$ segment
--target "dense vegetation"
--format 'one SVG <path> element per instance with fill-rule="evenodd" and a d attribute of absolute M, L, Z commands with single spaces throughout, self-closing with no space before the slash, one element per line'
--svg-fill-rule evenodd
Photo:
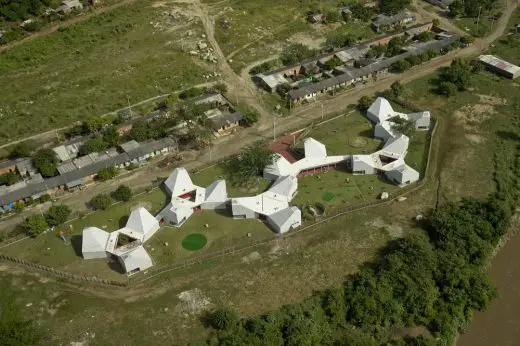
<path fill-rule="evenodd" d="M 261 316 L 234 319 L 233 314 L 225 309 L 209 317 L 215 330 L 208 341 L 210 345 L 376 345 L 451 345 L 470 319 L 474 310 L 483 310 L 498 293 L 487 278 L 484 267 L 499 240 L 507 231 L 509 221 L 520 197 L 520 150 L 518 128 L 507 128 L 507 132 L 516 131 L 505 139 L 497 139 L 495 158 L 495 174 L 496 192 L 481 200 L 470 198 L 439 205 L 426 219 L 418 222 L 420 229 L 414 234 L 392 242 L 384 249 L 376 262 L 365 266 L 357 273 L 349 277 L 342 286 L 319 293 L 301 303 L 289 305 Z M 402 340 L 393 337 L 389 330 L 405 327 L 416 327 L 424 331 L 419 338 Z M 459 61 L 454 63 L 457 70 L 466 64 Z M 392 92 L 399 93 L 399 86 L 394 86 Z M 364 108 L 368 98 L 358 106 Z"/>
<path fill-rule="evenodd" d="M 18 21 L 26 19 L 30 16 L 35 16 L 40 14 L 41 9 L 45 6 L 50 6 L 52 2 L 51 0 L 0 0 L 0 18 L 6 21 Z"/>
<path fill-rule="evenodd" d="M 235 156 L 223 164 L 225 170 L 229 180 L 233 185 L 246 185 L 257 180 L 262 174 L 265 167 L 273 163 L 275 156 L 274 152 L 273 152 L 261 144 L 248 146 L 240 155 Z"/>
<path fill-rule="evenodd" d="M 498 0 L 466 0 L 464 1 L 460 0 L 456 0 L 450 4 L 449 7 L 452 16 L 457 17 L 461 16 L 474 18 L 479 16 L 481 14 L 488 13 L 497 7 Z"/>
<path fill-rule="evenodd" d="M 41 214 L 37 214 L 27 217 L 24 221 L 20 226 L 21 229 L 26 235 L 34 237 L 46 231 L 49 227 L 53 227 L 58 226 L 66 222 L 69 217 L 71 213 L 71 209 L 65 205 L 54 205 L 45 213 Z"/>

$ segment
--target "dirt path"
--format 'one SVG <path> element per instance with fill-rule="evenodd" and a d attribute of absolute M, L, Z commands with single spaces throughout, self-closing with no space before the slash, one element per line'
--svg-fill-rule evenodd
<path fill-rule="evenodd" d="M 469 34 L 464 31 L 452 23 L 447 19 L 441 16 L 437 13 L 433 13 L 427 10 L 424 6 L 432 6 L 427 3 L 423 1 L 419 0 L 413 0 L 413 4 L 416 10 L 415 12 L 422 18 L 424 22 L 428 21 L 432 21 L 434 19 L 438 19 L 441 27 L 448 29 L 460 35 L 465 36 Z"/>
<path fill-rule="evenodd" d="M 0 53 L 7 50 L 32 40 L 36 38 L 46 36 L 55 32 L 64 27 L 68 27 L 77 23 L 83 22 L 87 20 L 93 16 L 98 15 L 117 8 L 136 2 L 138 0 L 122 0 L 122 1 L 110 6 L 98 8 L 93 11 L 92 12 L 77 16 L 71 19 L 52 26 L 48 27 L 43 30 L 21 39 L 13 42 L 6 45 L 0 46 Z"/>

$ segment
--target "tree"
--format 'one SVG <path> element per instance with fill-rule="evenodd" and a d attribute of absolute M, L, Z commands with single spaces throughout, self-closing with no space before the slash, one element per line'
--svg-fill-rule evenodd
<path fill-rule="evenodd" d="M 389 42 L 387 46 L 386 52 L 386 56 L 391 57 L 400 54 L 404 43 L 402 38 L 400 37 L 393 37 Z"/>
<path fill-rule="evenodd" d="M 432 24 L 434 28 L 438 28 L 440 25 L 440 20 L 438 18 L 434 18 L 432 21 Z"/>
<path fill-rule="evenodd" d="M 390 69 L 395 72 L 401 73 L 407 70 L 411 67 L 410 63 L 406 60 L 400 60 L 395 62 L 391 65 Z"/>
<path fill-rule="evenodd" d="M 221 93 L 226 93 L 228 90 L 227 84 L 220 82 L 211 87 L 211 88 L 214 92 Z"/>
<path fill-rule="evenodd" d="M 273 66 L 272 62 L 268 61 L 266 62 L 265 62 L 252 68 L 249 72 L 250 74 L 255 75 L 261 73 L 263 73 L 269 71 L 273 68 Z"/>
<path fill-rule="evenodd" d="M 24 222 L 22 224 L 22 228 L 26 234 L 32 237 L 35 237 L 40 234 L 47 230 L 49 226 L 44 216 L 37 214 L 38 215 L 33 215 L 26 218 Z"/>
<path fill-rule="evenodd" d="M 423 31 L 425 32 L 421 32 L 417 37 L 420 41 L 425 42 L 430 41 L 434 39 L 434 35 L 432 32 L 428 31 Z"/>
<path fill-rule="evenodd" d="M 8 172 L 1 175 L 0 176 L 0 185 L 7 185 L 9 186 L 14 184 L 20 181 L 21 179 L 21 177 L 17 174 L 13 172 Z"/>
<path fill-rule="evenodd" d="M 107 167 L 102 169 L 98 172 L 96 177 L 101 181 L 106 181 L 115 178 L 119 173 L 119 169 L 115 167 Z"/>
<path fill-rule="evenodd" d="M 413 121 L 400 118 L 400 117 L 397 116 L 389 120 L 392 122 L 391 126 L 392 130 L 394 130 L 409 137 L 411 137 L 415 130 L 415 125 Z"/>
<path fill-rule="evenodd" d="M 336 8 L 332 8 L 325 13 L 325 22 L 328 23 L 335 23 L 339 21 L 340 19 L 340 13 L 338 9 Z"/>
<path fill-rule="evenodd" d="M 82 156 L 87 155 L 91 153 L 104 151 L 104 150 L 108 148 L 107 144 L 103 139 L 103 137 L 99 136 L 96 137 L 84 143 L 79 149 L 79 154 Z"/>
<path fill-rule="evenodd" d="M 439 83 L 438 89 L 437 89 L 439 94 L 444 95 L 449 97 L 454 95 L 456 94 L 458 89 L 456 85 L 454 83 L 446 81 Z"/>
<path fill-rule="evenodd" d="M 64 223 L 67 220 L 71 213 L 71 211 L 69 207 L 65 205 L 54 205 L 45 213 L 45 217 L 46 221 L 49 226 L 57 226 Z"/>
<path fill-rule="evenodd" d="M 401 11 L 411 4 L 411 0 L 381 0 L 379 8 L 381 12 L 382 12 L 389 15 L 397 13 Z"/>
<path fill-rule="evenodd" d="M 412 55 L 407 58 L 406 59 L 407 62 L 409 62 L 410 66 L 415 66 L 421 63 L 422 61 L 421 57 L 417 55 Z"/>
<path fill-rule="evenodd" d="M 253 178 L 261 176 L 265 167 L 273 163 L 275 157 L 274 153 L 263 145 L 259 144 L 260 145 L 253 145 L 248 147 L 239 155 L 235 156 L 225 164 L 225 170 L 232 183 L 237 185 L 249 183 Z"/>
<path fill-rule="evenodd" d="M 283 49 L 280 56 L 283 63 L 287 65 L 298 62 L 305 59 L 312 57 L 316 54 L 315 50 L 311 49 L 305 45 L 300 43 L 291 43 L 293 44 L 286 45 Z"/>
<path fill-rule="evenodd" d="M 112 193 L 112 197 L 116 200 L 125 202 L 130 200 L 132 196 L 132 192 L 130 188 L 125 185 L 121 185 Z"/>
<path fill-rule="evenodd" d="M 228 309 L 223 309 L 223 308 L 215 311 L 211 316 L 211 322 L 214 327 L 215 328 L 221 330 L 225 330 L 230 328 L 236 324 L 237 320 L 237 318 L 234 312 Z"/>
<path fill-rule="evenodd" d="M 358 2 L 357 2 L 349 6 L 349 8 L 352 13 L 352 17 L 361 21 L 366 22 L 370 20 L 374 13 L 373 9 L 372 8 L 363 6 L 364 5 Z"/>
<path fill-rule="evenodd" d="M 332 31 L 327 34 L 326 37 L 326 45 L 335 47 L 339 48 L 347 46 L 350 46 L 356 42 L 356 40 L 349 32 L 345 32 L 339 31 L 335 30 L 337 31 Z"/>
<path fill-rule="evenodd" d="M 363 96 L 358 100 L 357 109 L 362 112 L 366 112 L 373 102 L 374 101 L 373 98 L 372 98 L 368 96 Z"/>
<path fill-rule="evenodd" d="M 455 0 L 449 5 L 449 9 L 452 16 L 455 17 L 459 17 L 463 15 L 464 15 L 465 10 L 464 7 L 464 3 L 460 0 Z"/>
<path fill-rule="evenodd" d="M 104 131 L 102 138 L 102 140 L 105 144 L 106 148 L 109 148 L 118 146 L 121 142 L 121 137 L 119 133 L 116 128 L 117 127 L 111 126 Z"/>
<path fill-rule="evenodd" d="M 281 96 L 285 97 L 288 93 L 288 92 L 292 90 L 292 86 L 288 83 L 283 83 L 277 86 L 277 91 Z"/>
<path fill-rule="evenodd" d="M 103 194 L 99 194 L 92 198 L 89 203 L 92 208 L 96 210 L 106 210 L 112 203 L 112 199 L 109 195 Z"/>
<path fill-rule="evenodd" d="M 33 157 L 33 163 L 36 169 L 38 169 L 42 176 L 46 177 L 50 177 L 54 176 L 56 171 L 56 167 L 58 160 L 55 153 L 52 149 L 44 148 L 37 151 Z"/>
<path fill-rule="evenodd" d="M 90 133 L 97 133 L 101 131 L 104 127 L 106 125 L 110 122 L 107 118 L 96 116 L 88 119 L 84 122 L 83 123 L 83 127 L 85 128 L 85 132 Z"/>
<path fill-rule="evenodd" d="M 391 90 L 395 98 L 396 96 L 396 98 L 400 97 L 404 89 L 403 85 L 399 82 L 401 81 L 395 81 L 391 86 Z"/>
<path fill-rule="evenodd" d="M 12 146 L 9 150 L 9 158 L 14 159 L 24 157 L 30 157 L 31 154 L 34 149 L 34 143 L 30 141 L 23 141 Z"/>
<path fill-rule="evenodd" d="M 258 122 L 259 118 L 259 114 L 256 110 L 248 109 L 247 111 L 243 113 L 243 117 L 242 121 L 241 121 L 244 126 L 249 127 L 250 127 L 257 122 Z"/>
<path fill-rule="evenodd" d="M 469 87 L 471 79 L 471 65 L 466 60 L 458 58 L 454 58 L 449 68 L 446 68 L 440 75 L 441 81 L 446 81 L 455 84 L 460 91 L 466 90 Z"/>

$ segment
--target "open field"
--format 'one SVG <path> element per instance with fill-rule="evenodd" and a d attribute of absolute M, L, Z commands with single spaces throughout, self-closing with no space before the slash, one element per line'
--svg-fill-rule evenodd
<path fill-rule="evenodd" d="M 187 55 L 181 48 L 189 49 L 189 42 L 198 40 L 203 30 L 199 20 L 186 14 L 170 16 L 171 11 L 184 12 L 182 5 L 160 7 L 154 6 L 154 1 L 142 0 L 131 5 L 123 7 L 92 17 L 86 21 L 63 29 L 51 35 L 32 40 L 0 54 L 0 115 L 2 119 L 0 126 L 0 143 L 47 130 L 64 126 L 91 116 L 102 114 L 151 97 L 183 88 L 202 81 L 202 75 L 215 67 Z"/>

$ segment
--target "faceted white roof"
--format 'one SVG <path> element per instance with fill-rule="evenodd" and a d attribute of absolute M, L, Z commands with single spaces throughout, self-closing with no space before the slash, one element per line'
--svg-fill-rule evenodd
<path fill-rule="evenodd" d="M 126 224 L 126 227 L 131 229 L 142 235 L 144 237 L 151 232 L 153 232 L 158 226 L 158 222 L 152 214 L 148 212 L 145 208 L 140 207 L 132 211 Z"/>
<path fill-rule="evenodd" d="M 326 146 L 312 138 L 306 138 L 304 142 L 304 146 L 305 156 L 306 158 L 317 157 L 323 158 L 327 156 Z"/>
<path fill-rule="evenodd" d="M 103 230 L 96 227 L 88 227 L 83 230 L 82 245 L 82 253 L 92 252 L 96 252 L 105 251 L 109 237 L 109 233 Z"/>
<path fill-rule="evenodd" d="M 165 182 L 166 188 L 172 197 L 176 197 L 194 190 L 195 188 L 188 173 L 186 169 L 181 167 L 182 168 L 176 168 L 170 175 Z"/>
<path fill-rule="evenodd" d="M 225 201 L 227 198 L 227 193 L 226 184 L 225 180 L 217 180 L 207 187 L 205 193 L 205 202 L 218 202 Z"/>
<path fill-rule="evenodd" d="M 123 262 L 126 272 L 130 272 L 138 268 L 142 271 L 147 269 L 154 265 L 153 264 L 152 260 L 147 252 L 143 246 L 139 246 L 131 251 L 120 256 L 120 257 Z"/>

